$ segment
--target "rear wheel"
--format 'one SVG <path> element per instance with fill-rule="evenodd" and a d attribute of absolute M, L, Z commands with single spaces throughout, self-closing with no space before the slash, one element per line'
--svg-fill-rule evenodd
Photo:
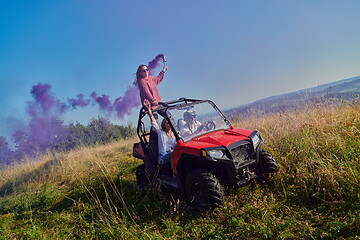
<path fill-rule="evenodd" d="M 214 174 L 211 173 L 206 170 L 202 169 L 196 169 L 189 173 L 186 179 L 186 184 L 185 188 L 187 196 L 191 204 L 196 208 L 200 210 L 205 210 L 212 209 L 217 207 L 221 207 L 224 203 L 224 193 L 221 185 L 219 181 Z"/>
<path fill-rule="evenodd" d="M 259 161 L 256 169 L 256 173 L 258 177 L 258 180 L 263 181 L 269 180 L 270 174 L 275 173 L 279 171 L 279 168 L 277 163 L 273 156 L 268 152 L 262 149 L 261 149 L 259 153 Z"/>
<path fill-rule="evenodd" d="M 138 187 L 140 191 L 144 191 L 146 188 L 150 183 L 150 176 L 144 164 L 140 165 L 139 165 L 136 170 L 136 176 Z"/>

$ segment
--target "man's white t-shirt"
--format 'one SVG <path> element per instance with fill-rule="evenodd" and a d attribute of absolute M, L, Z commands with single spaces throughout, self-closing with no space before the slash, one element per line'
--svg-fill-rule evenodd
<path fill-rule="evenodd" d="M 200 122 L 196 120 L 193 124 L 185 123 L 185 124 L 181 126 L 180 131 L 182 135 L 184 135 L 188 136 L 194 133 L 201 125 L 201 123 Z"/>

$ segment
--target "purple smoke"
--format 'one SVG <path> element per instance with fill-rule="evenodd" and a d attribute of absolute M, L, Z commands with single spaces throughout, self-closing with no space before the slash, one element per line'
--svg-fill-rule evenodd
<path fill-rule="evenodd" d="M 61 119 L 62 114 L 70 110 L 88 106 L 92 102 L 99 105 L 100 109 L 105 112 L 109 118 L 114 113 L 118 118 L 123 119 L 126 115 L 130 115 L 133 108 L 141 106 L 138 87 L 134 86 L 128 86 L 123 96 L 117 97 L 113 103 L 109 96 L 105 94 L 98 96 L 97 92 L 92 92 L 89 98 L 86 98 L 84 94 L 79 94 L 74 98 L 67 98 L 67 101 L 61 101 L 55 98 L 51 90 L 52 87 L 48 84 L 39 83 L 33 86 L 30 92 L 34 100 L 27 103 L 27 112 L 30 118 L 29 122 L 18 129 L 13 135 L 18 150 L 29 155 L 34 155 L 40 151 L 52 148 L 66 139 L 69 135 Z M 163 59 L 164 54 L 158 54 L 155 58 L 148 63 L 148 67 L 152 73 L 158 67 Z"/>
<path fill-rule="evenodd" d="M 36 109 L 33 109 L 38 107 L 36 107 L 37 105 L 41 109 L 43 113 L 48 113 L 51 109 L 54 106 L 55 102 L 54 98 L 51 96 L 50 92 L 51 86 L 47 84 L 43 84 L 39 83 L 38 85 L 33 86 L 32 90 L 31 91 L 32 96 L 35 98 L 36 102 L 34 103 L 35 105 L 32 104 L 31 109 L 31 113 L 34 114 L 36 113 L 32 112 Z"/>
<path fill-rule="evenodd" d="M 69 137 L 69 134 L 61 119 L 62 114 L 67 111 L 75 109 L 79 107 L 85 107 L 89 105 L 92 99 L 94 103 L 98 104 L 101 110 L 103 110 L 109 117 L 114 113 L 118 118 L 123 119 L 125 115 L 129 115 L 134 107 L 140 106 L 140 101 L 138 89 L 137 87 L 133 86 L 128 87 L 123 97 L 119 97 L 112 103 L 109 96 L 105 94 L 98 96 L 96 92 L 91 93 L 90 98 L 86 98 L 84 94 L 79 94 L 74 98 L 68 98 L 66 102 L 58 101 L 51 92 L 52 87 L 48 84 L 38 83 L 37 85 L 33 86 L 30 92 L 34 100 L 27 103 L 27 112 L 30 118 L 29 122 L 16 131 L 13 135 L 18 151 L 32 156 L 39 152 L 45 151 L 46 149 L 50 149 Z"/>
<path fill-rule="evenodd" d="M 152 75 L 156 74 L 155 73 L 155 69 L 160 66 L 162 61 L 163 61 L 164 54 L 158 54 L 154 59 L 149 62 L 148 63 L 149 74 Z"/>
<path fill-rule="evenodd" d="M 91 96 L 99 106 L 99 108 L 109 116 L 114 112 L 115 112 L 117 117 L 121 119 L 123 119 L 125 115 L 129 115 L 130 114 L 132 109 L 140 106 L 139 89 L 135 86 L 128 86 L 128 87 L 123 97 L 122 96 L 115 99 L 114 103 L 112 103 L 108 95 L 104 94 L 98 97 L 96 92 L 92 92 Z"/>
<path fill-rule="evenodd" d="M 125 115 L 129 115 L 132 109 L 141 105 L 139 95 L 139 89 L 135 86 L 128 86 L 126 91 L 123 97 L 122 96 L 115 99 L 114 103 L 111 102 L 109 96 L 103 93 L 100 97 L 96 92 L 91 93 L 90 97 L 99 105 L 99 108 L 109 116 L 115 111 L 117 118 L 123 119 Z M 150 72 L 150 75 L 154 75 L 156 68 L 160 66 L 164 58 L 164 54 L 158 54 L 155 58 L 148 62 L 148 68 Z"/>
<path fill-rule="evenodd" d="M 83 94 L 79 94 L 76 98 L 68 99 L 68 103 L 62 102 L 56 99 L 50 91 L 52 87 L 48 84 L 37 83 L 39 84 L 33 86 L 30 92 L 35 100 L 35 101 L 27 103 L 27 111 L 31 117 L 41 116 L 42 115 L 46 116 L 50 114 L 51 115 L 58 115 L 65 112 L 71 108 L 74 109 L 78 106 L 87 106 L 90 101 L 89 99 L 85 100 Z"/>
<path fill-rule="evenodd" d="M 68 100 L 69 103 L 72 108 L 72 109 L 76 109 L 78 107 L 85 107 L 89 105 L 90 103 L 90 99 L 84 99 L 85 95 L 83 94 L 78 94 L 76 100 L 75 98 L 69 99 Z"/>
<path fill-rule="evenodd" d="M 63 140 L 67 133 L 63 125 L 63 121 L 58 118 L 62 112 L 70 107 L 66 104 L 56 99 L 50 91 L 52 86 L 40 83 L 34 86 L 33 86 L 30 92 L 35 100 L 27 103 L 27 112 L 30 116 L 30 120 L 27 126 L 24 126 L 22 130 L 17 130 L 13 135 L 16 145 L 20 151 L 29 155 L 33 155 L 40 151 L 43 151 Z"/>
<path fill-rule="evenodd" d="M 113 105 L 110 100 L 110 97 L 108 95 L 104 94 L 98 97 L 96 92 L 92 92 L 90 96 L 93 98 L 96 103 L 98 103 L 99 106 L 101 110 L 105 112 L 109 117 L 113 111 Z"/>
<path fill-rule="evenodd" d="M 129 115 L 132 109 L 140 106 L 139 89 L 135 86 L 129 86 L 126 91 L 124 95 L 124 97 L 120 97 L 115 100 L 114 104 L 114 108 L 116 112 L 117 117 L 122 119 L 127 113 Z"/>

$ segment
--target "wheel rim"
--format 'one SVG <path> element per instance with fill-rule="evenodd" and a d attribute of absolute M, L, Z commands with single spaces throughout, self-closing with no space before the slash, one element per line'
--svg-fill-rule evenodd
<path fill-rule="evenodd" d="M 201 184 L 202 183 L 196 182 L 192 185 L 191 190 L 191 192 L 195 202 L 202 206 L 206 206 L 208 202 L 208 197 L 206 192 Z"/>

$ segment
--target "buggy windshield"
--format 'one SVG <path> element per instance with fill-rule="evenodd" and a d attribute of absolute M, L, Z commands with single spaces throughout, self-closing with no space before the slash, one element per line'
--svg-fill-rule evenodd
<path fill-rule="evenodd" d="M 219 111 L 208 102 L 204 101 L 199 103 L 190 104 L 179 106 L 169 109 L 169 113 L 171 117 L 174 127 L 178 134 L 184 141 L 188 141 L 194 138 L 207 133 L 219 130 L 230 129 L 230 124 Z"/>

